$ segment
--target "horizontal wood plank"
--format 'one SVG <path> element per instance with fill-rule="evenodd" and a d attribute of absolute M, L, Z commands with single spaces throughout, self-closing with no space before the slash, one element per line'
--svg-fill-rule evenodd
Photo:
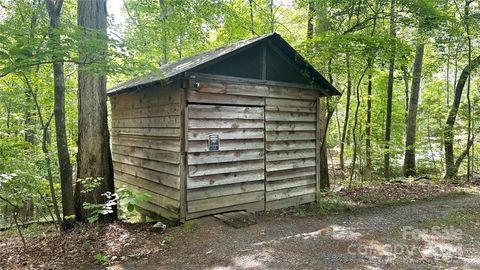
<path fill-rule="evenodd" d="M 264 111 L 263 107 L 254 107 L 232 106 L 208 105 L 197 105 L 189 104 L 188 109 L 189 119 L 251 119 L 255 119 L 264 120 Z"/>
<path fill-rule="evenodd" d="M 217 151 L 198 153 L 189 153 L 187 159 L 188 157 L 188 165 L 204 164 L 219 163 L 240 161 L 253 160 L 259 160 L 259 159 L 263 161 L 264 157 L 264 150 L 242 150 L 240 151 L 231 151 L 217 152 Z"/>
<path fill-rule="evenodd" d="M 287 198 L 286 199 L 270 201 L 266 202 L 266 210 L 272 210 L 289 207 L 291 206 L 295 206 L 315 201 L 315 195 L 316 194 L 312 193 L 311 194 L 307 194 L 299 196 Z"/>
<path fill-rule="evenodd" d="M 145 148 L 155 149 L 176 152 L 180 152 L 180 140 L 173 138 L 162 138 L 154 137 L 136 136 L 132 136 L 125 135 L 121 136 L 111 136 L 112 145 L 118 145 Z"/>
<path fill-rule="evenodd" d="M 181 104 L 180 87 L 179 83 L 174 83 L 166 86 L 153 86 L 134 91 L 122 93 L 123 94 L 109 96 L 111 104 L 112 111 L 116 110 L 120 110 L 140 108 L 144 108 L 162 105 L 175 104 Z"/>
<path fill-rule="evenodd" d="M 170 116 L 180 116 L 180 109 L 182 105 L 178 104 L 173 104 L 159 105 L 157 104 L 152 106 L 146 107 L 137 108 L 121 110 L 122 109 L 112 110 L 111 116 L 112 120 L 129 119 L 147 117 Z"/>
<path fill-rule="evenodd" d="M 127 128 L 123 127 L 121 128 L 117 128 L 113 127 L 111 130 L 112 136 L 125 135 L 147 136 L 164 137 L 180 137 L 180 128 Z"/>
<path fill-rule="evenodd" d="M 296 178 L 293 178 L 285 180 L 277 181 L 270 181 L 266 183 L 266 191 L 273 191 L 281 189 L 285 189 L 299 186 L 303 186 L 312 185 L 316 183 L 315 175 L 311 176 L 303 177 Z"/>
<path fill-rule="evenodd" d="M 288 160 L 306 158 L 315 158 L 316 156 L 316 151 L 313 149 L 307 149 L 305 150 L 281 151 L 275 152 L 267 152 L 266 157 L 266 161 L 275 161 Z"/>
<path fill-rule="evenodd" d="M 265 106 L 265 111 L 282 112 L 297 112 L 314 113 L 316 112 L 316 108 L 314 107 L 302 107 L 284 106 Z"/>
<path fill-rule="evenodd" d="M 265 149 L 268 151 L 279 151 L 290 150 L 311 149 L 315 149 L 316 145 L 315 140 L 308 140 L 306 141 L 278 141 L 266 142 Z"/>
<path fill-rule="evenodd" d="M 269 201 L 285 199 L 287 198 L 299 196 L 310 194 L 315 194 L 315 184 L 311 184 L 313 185 L 302 186 L 283 189 L 272 191 L 268 191 L 266 194 L 266 200 Z"/>
<path fill-rule="evenodd" d="M 265 130 L 268 131 L 316 131 L 316 123 L 312 122 L 266 122 L 265 125 Z"/>
<path fill-rule="evenodd" d="M 315 158 L 311 158 L 307 159 L 298 159 L 294 160 L 276 161 L 266 162 L 266 168 L 267 172 L 284 170 L 302 168 L 314 166 L 316 165 Z"/>
<path fill-rule="evenodd" d="M 187 98 L 188 102 L 199 103 L 222 104 L 241 105 L 245 105 L 264 106 L 264 99 L 261 97 L 253 97 L 234 95 L 218 94 L 206 93 L 202 93 L 195 91 L 189 90 L 191 91 L 187 91 Z"/>
<path fill-rule="evenodd" d="M 180 127 L 181 121 L 179 116 L 161 116 L 153 117 L 145 116 L 147 117 L 140 118 L 118 119 L 112 119 L 112 128 L 163 128 Z"/>
<path fill-rule="evenodd" d="M 316 114 L 314 113 L 308 113 L 286 112 L 282 112 L 266 111 L 265 114 L 265 121 L 278 121 L 299 122 L 315 122 L 316 120 Z"/>
<path fill-rule="evenodd" d="M 268 106 L 272 106 L 293 107 L 312 108 L 316 108 L 316 101 L 302 101 L 289 99 L 281 98 L 267 98 L 266 97 L 265 102 L 266 107 Z"/>
<path fill-rule="evenodd" d="M 112 153 L 119 154 L 127 154 L 130 156 L 136 157 L 144 159 L 155 160 L 175 164 L 180 164 L 180 153 L 176 152 L 154 149 L 136 147 L 113 144 L 112 147 Z"/>
<path fill-rule="evenodd" d="M 114 175 L 115 181 L 120 181 L 129 184 L 139 186 L 151 192 L 179 201 L 180 199 L 180 192 L 178 189 L 172 188 L 150 180 L 135 176 L 122 172 L 118 170 L 114 170 Z"/>
<path fill-rule="evenodd" d="M 213 175 L 202 176 L 192 177 L 187 177 L 187 189 L 194 189 L 198 188 L 211 187 L 221 185 L 240 183 L 245 182 L 249 182 L 261 180 L 265 179 L 264 169 L 262 168 L 258 170 L 240 172 L 236 172 L 228 173 Z"/>
<path fill-rule="evenodd" d="M 303 100 L 315 100 L 320 96 L 319 92 L 315 90 L 292 88 L 288 87 L 251 84 L 236 84 L 218 81 L 216 82 L 198 79 L 200 86 L 196 90 L 197 92 L 206 93 L 211 93 L 235 95 L 282 98 L 298 99 Z"/>
<path fill-rule="evenodd" d="M 164 172 L 173 175 L 179 175 L 179 164 L 174 164 L 153 160 L 144 159 L 140 158 L 116 153 L 112 153 L 112 160 L 116 162 L 124 164 L 133 165 L 137 167 L 148 168 L 146 169 L 154 170 L 160 172 Z"/>
<path fill-rule="evenodd" d="M 263 192 L 264 188 L 264 181 L 256 181 L 254 182 L 246 182 L 227 185 L 223 185 L 212 187 L 197 189 L 193 189 L 187 190 L 187 201 L 199 200 L 237 194 L 241 194 L 250 192 L 259 191 Z"/>
<path fill-rule="evenodd" d="M 188 201 L 188 211 L 189 213 L 202 211 L 231 206 L 238 205 L 255 202 L 264 201 L 264 191 L 256 191 L 254 192 L 248 192 L 226 196 L 205 199 L 193 201 Z"/>
<path fill-rule="evenodd" d="M 139 185 L 133 185 L 130 183 L 122 182 L 119 178 L 115 180 L 121 185 L 126 185 L 130 188 L 132 188 L 135 192 L 140 193 L 145 193 L 149 195 L 149 201 L 157 205 L 159 205 L 165 208 L 173 211 L 177 211 L 178 208 L 179 210 L 180 202 L 177 200 L 175 200 L 150 191 Z"/>
<path fill-rule="evenodd" d="M 252 171 L 264 168 L 264 164 L 263 160 L 257 160 L 253 161 L 243 161 L 227 163 L 216 164 L 212 164 L 190 165 L 189 168 L 189 177 L 197 176 L 210 175 L 218 174 L 239 172 L 246 171 Z"/>
<path fill-rule="evenodd" d="M 188 130 L 187 136 L 188 140 L 208 140 L 209 135 L 216 134 L 214 135 L 219 135 L 220 140 L 220 144 L 222 144 L 222 140 L 228 140 L 251 139 L 260 139 L 264 138 L 264 134 L 263 129 L 203 129 L 201 130 Z"/>
<path fill-rule="evenodd" d="M 201 129 L 210 128 L 214 127 L 218 129 L 226 129 L 247 128 L 263 128 L 264 124 L 263 120 L 254 120 L 234 119 L 232 120 L 228 119 L 224 120 L 212 119 L 188 119 L 188 129 Z"/>
<path fill-rule="evenodd" d="M 177 189 L 181 188 L 180 187 L 180 177 L 166 173 L 148 169 L 143 167 L 138 167 L 134 165 L 120 163 L 114 161 L 113 164 L 114 169 L 130 175 L 137 176 L 141 178 L 147 179 L 154 182 Z"/>
<path fill-rule="evenodd" d="M 314 165 L 310 167 L 300 168 L 295 168 L 287 170 L 267 172 L 266 177 L 267 181 L 275 181 L 288 179 L 292 179 L 302 177 L 315 177 L 316 173 L 316 169 Z"/>
<path fill-rule="evenodd" d="M 274 141 L 281 141 L 302 140 L 315 140 L 316 138 L 316 133 L 311 131 L 306 132 L 302 131 L 267 131 L 265 136 L 267 142 Z"/>
<path fill-rule="evenodd" d="M 226 207 L 222 207 L 203 211 L 195 212 L 187 212 L 186 218 L 191 219 L 209 215 L 234 211 L 242 211 L 253 212 L 260 211 L 264 210 L 264 202 L 262 199 L 261 201 L 241 204 L 234 205 Z"/>
<path fill-rule="evenodd" d="M 260 149 L 264 149 L 264 144 L 263 139 L 246 139 L 242 140 L 221 140 L 220 145 L 219 151 L 230 151 L 243 150 Z M 187 146 L 187 150 L 189 153 L 200 152 L 212 152 L 208 148 L 208 144 L 206 139 L 203 141 L 189 141 Z"/>
<path fill-rule="evenodd" d="M 167 220 L 174 224 L 178 223 L 179 215 L 179 210 L 173 211 L 175 209 L 167 209 L 162 207 L 162 206 L 147 202 L 141 202 L 138 207 L 140 207 L 139 212 L 148 216 L 155 220 L 159 219 L 162 220 Z"/>

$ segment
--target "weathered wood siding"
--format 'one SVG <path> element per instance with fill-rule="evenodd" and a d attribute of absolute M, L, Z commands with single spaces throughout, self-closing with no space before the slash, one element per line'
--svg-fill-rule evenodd
<path fill-rule="evenodd" d="M 234 210 L 245 210 L 256 211 L 264 209 L 264 107 L 257 107 L 189 104 L 188 108 L 187 139 L 187 192 L 186 196 L 187 204 L 187 218 Z M 208 135 L 220 135 L 220 147 L 218 151 L 208 151 Z"/>
<path fill-rule="evenodd" d="M 319 91 L 290 87 L 267 85 L 256 85 L 233 81 L 218 80 L 199 76 L 190 81 L 187 97 L 188 103 L 206 103 L 214 105 L 189 105 L 188 134 L 188 173 L 187 188 L 188 212 L 200 215 L 238 209 L 242 209 L 242 204 L 254 202 L 262 203 L 262 209 L 273 209 L 315 201 L 317 168 L 316 163 L 316 100 L 320 95 Z M 219 134 L 221 141 L 221 152 L 207 152 L 207 134 Z M 197 201 L 201 203 L 199 207 L 195 205 Z"/>
<path fill-rule="evenodd" d="M 185 106 L 182 97 L 179 83 L 175 83 L 165 87 L 156 87 L 110 96 L 112 127 L 111 132 L 112 154 L 116 187 L 125 185 L 135 191 L 150 194 L 151 200 L 141 206 L 147 210 L 168 219 L 175 220 L 179 219 L 180 207 L 180 191 L 181 185 L 180 178 L 181 164 L 182 106 Z"/>
<path fill-rule="evenodd" d="M 295 100 L 272 98 L 266 98 L 265 103 L 266 156 L 266 210 L 279 208 L 315 201 L 316 185 L 316 100 Z"/>

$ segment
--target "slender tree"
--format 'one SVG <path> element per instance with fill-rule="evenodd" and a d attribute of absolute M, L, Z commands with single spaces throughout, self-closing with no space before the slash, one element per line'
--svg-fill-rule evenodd
<path fill-rule="evenodd" d="M 390 30 L 389 32 L 392 40 L 391 49 L 392 49 L 389 62 L 389 70 L 387 92 L 387 104 L 386 108 L 385 131 L 385 142 L 384 165 L 384 177 L 386 181 L 390 181 L 390 143 L 391 137 L 392 115 L 393 86 L 394 82 L 395 60 L 395 49 L 394 51 L 395 44 L 394 40 L 396 36 L 396 14 L 395 10 L 396 0 L 390 0 Z"/>
<path fill-rule="evenodd" d="M 468 153 L 468 149 L 472 146 L 473 142 L 473 136 L 467 143 L 466 148 L 455 160 L 454 153 L 453 141 L 454 137 L 454 131 L 453 131 L 457 116 L 460 105 L 461 99 L 465 85 L 472 71 L 474 71 L 480 64 L 480 55 L 470 62 L 462 71 L 458 80 L 454 93 L 454 99 L 447 118 L 446 123 L 444 134 L 445 160 L 445 179 L 451 179 L 457 176 L 458 170 L 461 163 Z"/>
<path fill-rule="evenodd" d="M 328 168 L 327 147 L 326 139 L 329 119 L 332 118 L 326 115 L 326 111 L 327 103 L 322 99 L 321 98 L 317 99 L 317 109 L 317 131 L 319 143 L 319 154 L 318 152 L 319 160 L 319 189 L 329 189 L 330 185 Z M 313 20 L 315 12 L 315 2 L 309 2 L 308 10 L 307 31 L 307 38 L 311 40 L 313 38 L 314 30 Z M 320 31 L 323 31 L 328 28 L 327 21 L 318 17 L 317 18 L 317 26 L 316 30 L 317 34 L 320 34 Z M 317 8 L 321 9 L 323 7 L 320 6 Z M 323 21 L 324 25 L 321 25 Z"/>
<path fill-rule="evenodd" d="M 417 46 L 416 50 L 416 54 L 414 64 L 412 78 L 412 83 L 409 101 L 408 112 L 407 116 L 406 139 L 405 148 L 404 169 L 404 177 L 415 176 L 416 174 L 415 147 L 416 135 L 417 110 L 419 97 L 423 62 L 424 50 L 425 44 L 421 41 Z"/>
<path fill-rule="evenodd" d="M 104 203 L 107 198 L 101 195 L 108 192 L 114 193 L 113 169 L 110 149 L 107 116 L 106 75 L 95 73 L 89 65 L 81 64 L 78 73 L 78 134 L 77 179 L 97 178 L 101 179 L 98 187 L 88 193 L 84 192 L 84 181 L 78 181 L 75 190 L 75 211 L 77 220 L 86 222 L 90 213 L 83 208 L 84 202 L 93 203 Z M 107 44 L 106 40 L 107 18 L 106 0 L 78 0 L 77 5 L 78 25 L 84 30 L 84 40 L 93 41 L 99 45 L 91 48 L 85 45 L 79 48 L 80 63 L 105 63 L 107 55 Z M 109 219 L 116 219 L 115 211 L 109 215 Z"/>
<path fill-rule="evenodd" d="M 346 138 L 348 130 L 348 126 L 350 111 L 352 84 L 351 71 L 350 56 L 348 52 L 346 56 L 347 78 L 346 103 L 345 112 L 345 116 L 343 124 L 341 139 L 340 148 L 340 166 L 341 170 L 345 169 L 344 155 L 346 140 Z"/>
<path fill-rule="evenodd" d="M 65 93 L 66 89 L 65 82 L 64 66 L 62 57 L 55 54 L 52 57 L 53 66 L 54 88 L 54 112 L 56 136 L 57 148 L 61 185 L 62 200 L 63 212 L 64 228 L 72 228 L 73 222 L 71 218 L 74 213 L 72 171 L 68 147 L 65 120 Z M 60 34 L 58 30 L 60 26 L 60 18 L 63 4 L 63 0 L 46 0 L 46 7 L 50 18 L 49 23 L 50 24 L 49 39 L 51 48 L 56 48 L 61 46 Z"/>

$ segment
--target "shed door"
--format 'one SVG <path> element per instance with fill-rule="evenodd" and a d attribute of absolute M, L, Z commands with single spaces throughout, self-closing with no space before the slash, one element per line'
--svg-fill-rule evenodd
<path fill-rule="evenodd" d="M 189 104 L 187 110 L 187 140 L 186 144 L 188 169 L 187 176 L 187 218 L 193 218 L 199 216 L 235 210 L 243 210 L 256 211 L 264 209 L 265 184 L 264 167 L 264 107 L 228 106 L 224 106 L 197 104 Z"/>

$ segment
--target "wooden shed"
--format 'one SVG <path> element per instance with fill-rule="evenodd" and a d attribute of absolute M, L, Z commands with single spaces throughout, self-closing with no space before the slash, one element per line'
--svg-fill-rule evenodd
<path fill-rule="evenodd" d="M 321 97 L 341 94 L 328 81 L 296 52 L 280 35 L 273 33 L 233 44 L 163 65 L 158 73 L 130 81 L 115 87 L 108 92 L 111 104 L 111 140 L 115 180 L 117 186 L 125 185 L 134 190 L 147 193 L 151 196 L 150 201 L 141 205 L 144 210 L 172 221 L 182 221 L 202 216 L 238 210 L 254 211 L 275 209 L 314 201 L 319 182 L 318 173 L 317 100 Z"/>

